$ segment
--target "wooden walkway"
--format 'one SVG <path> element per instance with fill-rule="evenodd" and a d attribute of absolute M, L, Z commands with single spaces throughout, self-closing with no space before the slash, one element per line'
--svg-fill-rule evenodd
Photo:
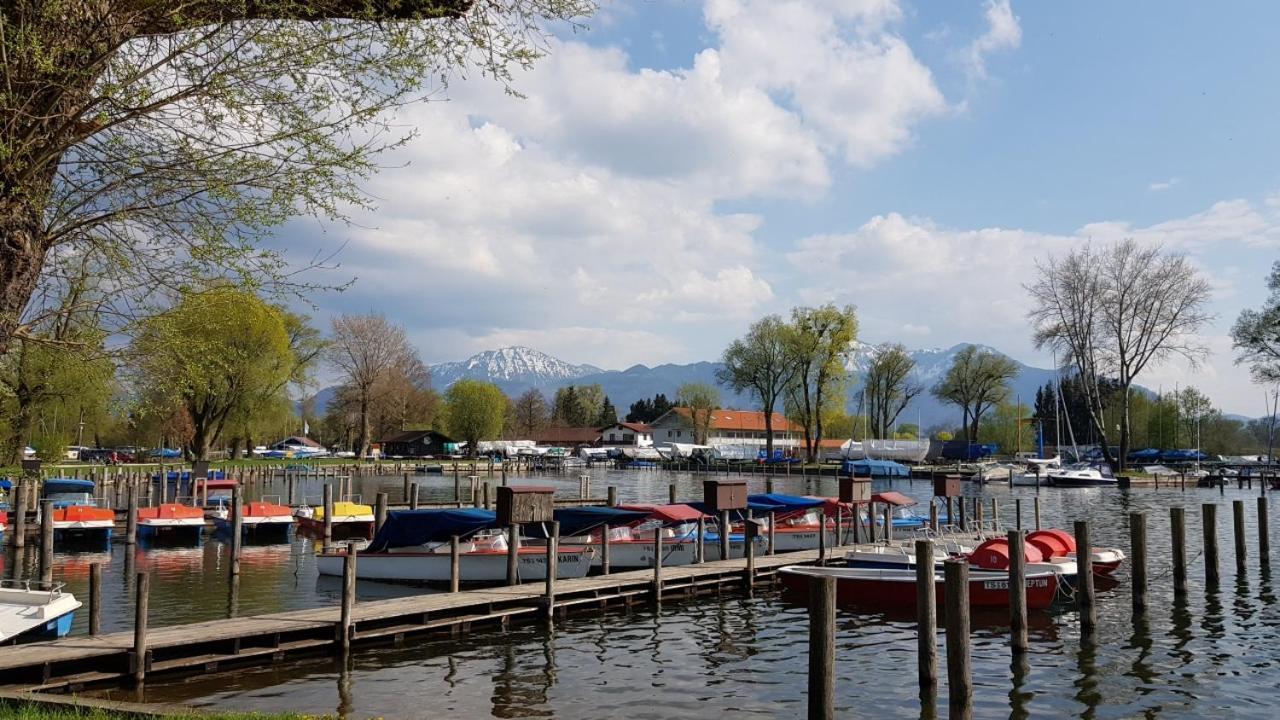
<path fill-rule="evenodd" d="M 290 656 L 340 652 L 340 607 L 321 608 L 148 629 L 147 674 L 210 672 L 235 666 L 276 663 Z M 400 643 L 412 636 L 440 633 L 453 635 L 468 632 L 474 624 L 506 624 L 518 618 L 546 618 L 548 611 L 542 582 L 514 586 L 439 593 L 357 603 L 353 615 L 353 644 Z M 86 685 L 129 682 L 137 661 L 133 652 L 132 630 L 93 637 L 79 636 L 0 649 L 0 689 L 28 691 L 62 690 L 74 691 Z M 654 600 L 654 571 L 647 569 L 556 582 L 554 612 L 561 616 L 574 609 L 601 608 Z M 746 564 L 743 558 L 662 569 L 662 598 L 686 597 L 745 585 Z M 756 558 L 755 583 L 771 583 L 779 566 L 816 562 L 817 549 Z M 833 549 L 830 558 L 843 553 Z"/>

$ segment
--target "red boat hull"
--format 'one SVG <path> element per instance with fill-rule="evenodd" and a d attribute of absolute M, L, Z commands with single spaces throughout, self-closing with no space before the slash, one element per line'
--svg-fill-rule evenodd
<path fill-rule="evenodd" d="M 916 605 L 916 582 L 912 579 L 881 579 L 874 577 L 846 577 L 833 574 L 837 580 L 837 602 L 842 605 L 887 609 L 913 610 Z M 1009 587 L 1007 577 L 1000 578 L 990 577 L 971 578 L 969 582 L 970 606 L 976 608 L 1007 608 L 1009 604 Z M 1053 604 L 1058 588 L 1058 577 L 1052 573 L 1026 578 L 1026 596 L 1028 609 L 1047 609 Z M 800 593 L 807 593 L 810 575 L 785 571 L 779 574 L 785 590 Z M 938 608 L 945 607 L 945 585 L 940 579 L 935 585 Z"/>

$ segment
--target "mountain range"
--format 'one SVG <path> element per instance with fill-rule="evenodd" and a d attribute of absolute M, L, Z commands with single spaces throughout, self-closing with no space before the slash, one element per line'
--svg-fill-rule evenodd
<path fill-rule="evenodd" d="M 623 415 L 631 402 L 663 393 L 673 400 L 679 386 L 690 381 L 715 385 L 720 363 L 706 361 L 683 364 L 665 364 L 652 367 L 638 364 L 623 370 L 604 370 L 591 365 L 570 363 L 532 348 L 513 346 L 478 353 L 462 361 L 442 363 L 430 366 L 433 386 L 441 392 L 460 379 L 467 378 L 493 382 L 512 398 L 534 387 L 550 397 L 559 388 L 569 385 L 599 384 Z M 900 414 L 899 423 L 919 423 L 925 428 L 943 423 L 958 424 L 959 410 L 940 402 L 928 392 L 943 376 L 951 365 L 954 355 L 967 345 L 959 344 L 952 347 L 910 350 L 909 354 L 915 362 L 914 379 L 927 389 Z M 1015 360 L 1019 372 L 1010 384 L 1013 395 L 1029 406 L 1033 403 L 1036 391 L 1055 377 L 1055 370 L 1029 366 Z M 855 379 L 850 388 L 850 411 L 857 411 L 860 388 L 859 378 L 879 346 L 855 342 L 846 365 Z M 722 406 L 744 409 L 755 408 L 751 397 L 720 387 Z M 322 414 L 333 389 L 328 387 L 317 394 L 316 411 Z M 993 348 L 978 346 L 988 353 L 1004 354 Z"/>

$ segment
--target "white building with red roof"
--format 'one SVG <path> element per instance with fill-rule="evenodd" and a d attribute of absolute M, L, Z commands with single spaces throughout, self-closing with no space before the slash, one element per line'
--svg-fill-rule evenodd
<path fill-rule="evenodd" d="M 758 411 L 750 411 L 727 409 L 717 409 L 712 412 L 710 433 L 706 444 L 713 447 L 744 446 L 762 448 L 766 445 L 765 413 Z M 652 438 L 655 444 L 671 443 L 694 444 L 694 428 L 691 409 L 686 407 L 676 407 L 651 422 Z M 802 429 L 790 421 L 783 415 L 775 412 L 772 418 L 773 443 L 775 448 L 789 449 L 801 445 Z"/>

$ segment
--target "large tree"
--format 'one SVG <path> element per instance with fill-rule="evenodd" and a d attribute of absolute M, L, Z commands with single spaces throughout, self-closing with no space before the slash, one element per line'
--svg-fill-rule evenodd
<path fill-rule="evenodd" d="M 375 169 L 375 153 L 404 140 L 382 111 L 437 92 L 452 73 L 469 67 L 508 82 L 510 68 L 533 61 L 547 21 L 570 20 L 592 9 L 586 0 L 260 0 L 248 3 L 226 0 L 8 0 L 0 5 L 0 352 L 27 330 L 20 319 L 47 262 L 64 254 L 95 253 L 107 260 L 120 308 L 151 301 L 157 284 L 177 286 L 217 272 L 251 282 L 296 282 L 279 257 L 256 243 L 262 232 L 301 212 L 333 216 L 366 202 L 357 185 Z"/>
<path fill-rule="evenodd" d="M 428 381 L 425 367 L 402 327 L 390 322 L 381 314 L 343 315 L 333 317 L 327 355 L 330 365 L 341 373 L 343 382 L 350 390 L 348 397 L 354 401 L 358 420 L 353 447 L 358 457 L 364 457 L 373 441 L 373 421 L 376 400 L 390 383 L 394 388 L 397 379 L 414 378 L 415 388 Z"/>
<path fill-rule="evenodd" d="M 791 384 L 799 371 L 799 367 L 790 351 L 790 329 L 780 316 L 770 315 L 754 323 L 743 337 L 732 342 L 722 355 L 723 367 L 717 371 L 717 380 L 737 392 L 747 392 L 754 396 L 764 414 L 767 457 L 773 457 L 773 426 L 774 412 L 787 387 Z"/>
<path fill-rule="evenodd" d="M 719 406 L 719 393 L 715 387 L 705 383 L 683 383 L 679 388 L 677 394 L 677 405 L 686 407 L 690 409 L 695 444 L 705 445 L 708 441 L 712 425 L 712 414 Z"/>
<path fill-rule="evenodd" d="M 881 438 L 887 438 L 897 418 L 910 402 L 925 389 L 913 376 L 916 364 L 903 345 L 889 344 L 877 348 L 871 357 L 870 363 L 866 371 L 863 385 L 866 401 L 865 411 L 869 419 L 871 431 Z"/>
<path fill-rule="evenodd" d="M 798 367 L 794 381 L 788 389 L 787 396 L 788 415 L 802 427 L 807 458 L 812 461 L 824 434 L 824 416 L 835 410 L 844 410 L 834 404 L 843 400 L 842 387 L 847 373 L 845 366 L 851 344 L 857 337 L 857 323 L 855 310 L 851 305 L 840 309 L 831 303 L 816 308 L 800 307 L 792 310 L 790 351 Z"/>
<path fill-rule="evenodd" d="M 479 441 L 496 439 L 502 431 L 507 404 L 507 398 L 495 384 L 472 379 L 460 379 L 445 392 L 446 426 L 451 436 L 467 443 L 467 454 L 475 458 Z"/>
<path fill-rule="evenodd" d="M 1017 364 L 1006 356 L 972 345 L 967 345 L 957 353 L 950 368 L 942 379 L 931 391 L 939 399 L 959 406 L 963 412 L 963 425 L 967 439 L 973 443 L 979 440 L 981 419 L 986 411 L 1008 400 L 1010 394 L 1009 381 L 1016 377 L 1018 370 Z"/>
<path fill-rule="evenodd" d="M 512 439 L 529 439 L 538 431 L 546 427 L 550 422 L 550 411 L 546 398 L 541 391 L 531 387 L 513 401 L 510 407 L 510 423 L 506 429 L 508 433 L 513 433 Z"/>
<path fill-rule="evenodd" d="M 1034 303 L 1029 315 L 1035 326 L 1034 339 L 1037 346 L 1055 349 L 1080 377 L 1105 459 L 1115 467 L 1123 470 L 1130 444 L 1130 390 L 1135 380 L 1147 367 L 1179 356 L 1193 365 L 1205 357 L 1208 351 L 1195 334 L 1211 318 L 1207 308 L 1211 286 L 1183 255 L 1164 253 L 1160 246 L 1143 246 L 1130 239 L 1099 250 L 1089 244 L 1038 263 L 1037 277 L 1027 288 Z M 1118 457 L 1110 448 L 1110 431 L 1104 417 L 1103 377 L 1116 379 L 1120 397 Z"/>
<path fill-rule="evenodd" d="M 1280 383 L 1280 260 L 1273 265 L 1267 280 L 1269 295 L 1262 308 L 1242 310 L 1232 328 L 1231 333 L 1235 349 L 1239 352 L 1236 363 L 1247 363 L 1256 382 L 1270 384 Z"/>

